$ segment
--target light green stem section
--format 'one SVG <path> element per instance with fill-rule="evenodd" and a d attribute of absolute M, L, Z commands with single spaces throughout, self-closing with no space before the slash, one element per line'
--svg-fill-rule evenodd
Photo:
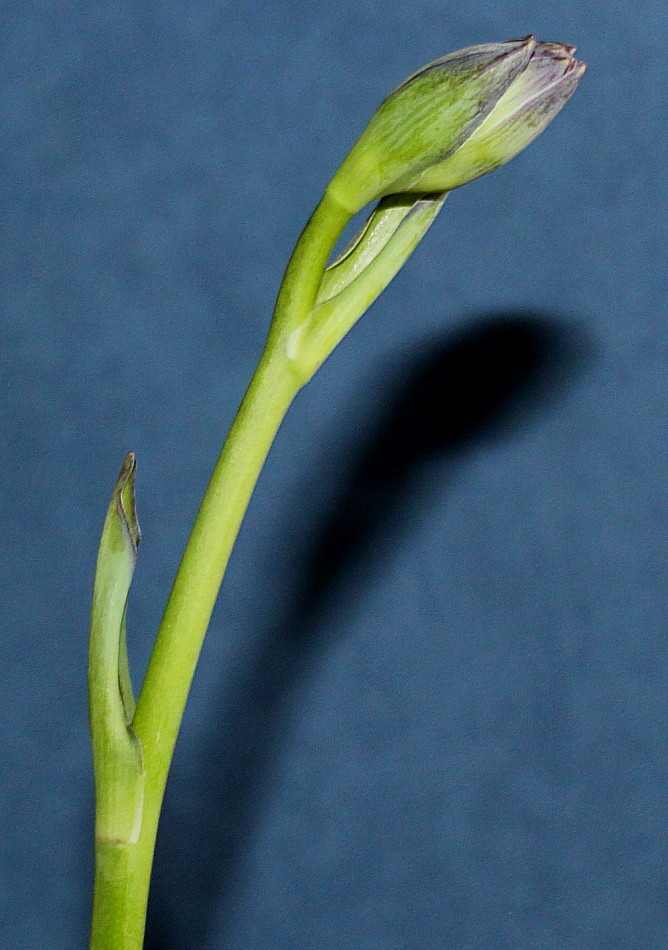
<path fill-rule="evenodd" d="M 299 387 L 284 363 L 270 357 L 263 359 L 239 411 L 203 501 L 172 590 L 135 713 L 133 728 L 142 746 L 144 767 L 144 800 L 140 836 L 135 843 L 116 844 L 102 841 L 96 842 L 96 873 L 94 915 L 91 945 L 92 950 L 138 950 L 142 946 L 148 890 L 156 832 L 166 779 L 190 684 L 226 564 L 260 470 L 284 414 Z"/>
<path fill-rule="evenodd" d="M 96 871 L 91 950 L 141 950 L 154 846 L 164 790 L 175 744 L 195 668 L 228 560 L 261 468 L 286 411 L 305 380 L 287 354 L 287 340 L 291 330 L 307 319 L 316 298 L 319 284 L 330 253 L 350 214 L 325 195 L 306 227 L 291 258 L 280 291 L 267 347 L 245 396 L 209 483 L 181 562 L 158 633 L 131 726 L 141 745 L 144 770 L 144 800 L 139 838 L 132 843 L 96 842 Z"/>

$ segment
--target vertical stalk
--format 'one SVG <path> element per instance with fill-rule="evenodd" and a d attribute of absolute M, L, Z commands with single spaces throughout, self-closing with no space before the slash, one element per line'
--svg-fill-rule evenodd
<path fill-rule="evenodd" d="M 123 845 L 100 841 L 95 842 L 95 873 L 93 914 L 90 946 L 96 950 L 139 950 L 143 944 L 148 891 L 155 835 L 155 830 L 146 827 L 138 843 L 131 845 Z"/>

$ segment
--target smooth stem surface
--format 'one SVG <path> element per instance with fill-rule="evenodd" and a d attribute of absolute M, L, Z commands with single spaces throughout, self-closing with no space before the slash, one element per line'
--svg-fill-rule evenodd
<path fill-rule="evenodd" d="M 142 746 L 145 775 L 143 814 L 139 839 L 135 844 L 96 843 L 96 874 L 91 950 L 138 950 L 142 947 L 149 883 L 158 819 L 173 749 L 195 667 L 225 567 L 259 472 L 284 414 L 299 387 L 291 373 L 268 355 L 262 360 L 236 418 L 205 495 L 179 569 L 156 642 L 132 724 Z"/>
<path fill-rule="evenodd" d="M 146 828 L 145 840 L 133 845 L 115 845 L 111 843 L 96 842 L 95 853 L 95 879 L 93 916 L 90 946 L 96 950 L 138 950 L 142 947 L 153 849 L 153 843 Z"/>
<path fill-rule="evenodd" d="M 350 217 L 346 211 L 325 197 L 314 213 L 296 247 L 284 277 L 267 346 L 226 441 L 204 497 L 182 559 L 158 633 L 132 723 L 132 727 L 141 744 L 145 776 L 144 799 L 140 834 L 137 843 L 96 842 L 96 871 L 91 950 L 141 950 L 155 840 L 165 785 L 179 728 L 195 668 L 228 560 L 261 468 L 287 409 L 304 381 L 286 354 L 289 332 L 307 318 L 315 301 L 321 276 L 335 242 Z"/>

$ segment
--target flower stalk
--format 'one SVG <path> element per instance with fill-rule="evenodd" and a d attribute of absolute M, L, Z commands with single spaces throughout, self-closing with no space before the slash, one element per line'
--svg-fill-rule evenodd
<path fill-rule="evenodd" d="M 284 416 L 297 393 L 403 266 L 438 214 L 449 191 L 507 162 L 541 132 L 571 96 L 585 68 L 573 58 L 573 47 L 526 39 L 471 47 L 440 59 L 407 79 L 382 104 L 331 181 L 295 247 L 280 288 L 265 349 L 210 479 L 171 591 L 135 707 L 124 644 L 126 604 L 140 540 L 134 505 L 135 456 L 129 454 L 115 487 L 102 535 L 93 596 L 89 677 L 90 715 L 96 787 L 96 869 L 91 950 L 141 950 L 154 845 L 167 775 L 195 668 L 229 557 L 262 466 Z M 330 264 L 333 249 L 350 219 L 365 205 L 378 201 L 366 224 L 344 252 Z"/>

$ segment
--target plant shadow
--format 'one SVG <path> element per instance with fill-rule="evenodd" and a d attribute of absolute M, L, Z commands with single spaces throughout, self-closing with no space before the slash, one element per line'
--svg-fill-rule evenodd
<path fill-rule="evenodd" d="M 403 356 L 399 369 L 378 394 L 377 405 L 384 409 L 355 458 L 347 460 L 331 502 L 298 552 L 299 578 L 287 599 L 282 614 L 257 644 L 255 653 L 233 687 L 225 691 L 225 705 L 214 711 L 202 740 L 203 755 L 189 777 L 188 806 L 177 812 L 174 798 L 165 801 L 164 825 L 169 830 L 159 844 L 148 920 L 146 950 L 177 950 L 186 935 L 192 950 L 204 950 L 210 941 L 211 924 L 229 918 L 237 892 L 237 883 L 256 820 L 264 806 L 289 729 L 292 695 L 335 635 L 337 617 L 347 613 L 394 552 L 402 536 L 471 452 L 488 441 L 513 436 L 573 385 L 591 363 L 594 345 L 578 324 L 536 312 L 511 312 L 480 316 L 455 333 L 425 342 Z"/>

